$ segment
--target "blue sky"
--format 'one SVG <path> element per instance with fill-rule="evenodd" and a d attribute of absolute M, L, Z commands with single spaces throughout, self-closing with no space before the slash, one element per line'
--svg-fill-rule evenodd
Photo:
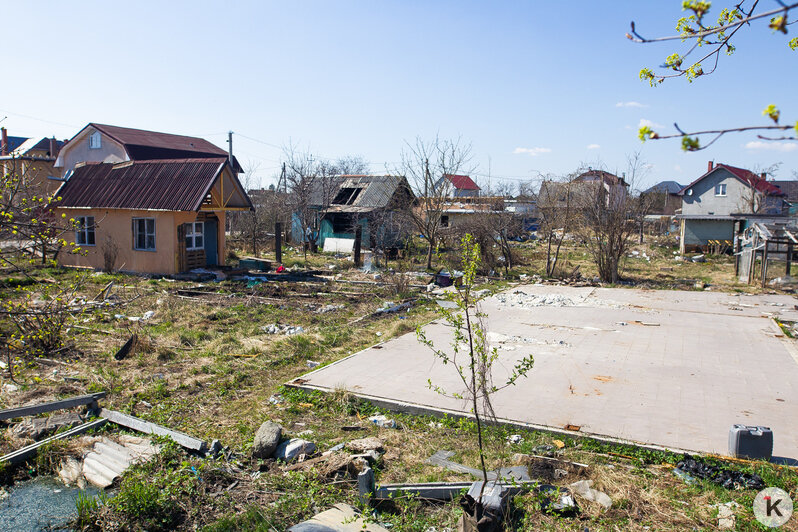
<path fill-rule="evenodd" d="M 670 53 L 681 49 L 679 43 L 635 45 L 623 37 L 633 19 L 642 35 L 673 35 L 675 22 L 682 13 L 678 0 L 593 2 L 349 1 L 222 2 L 218 1 L 48 2 L 0 0 L 5 48 L 0 114 L 11 135 L 70 137 L 89 121 L 200 136 L 226 148 L 226 131 L 234 130 L 234 151 L 242 162 L 259 165 L 257 176 L 267 185 L 278 170 L 282 146 L 293 143 L 321 158 L 361 154 L 377 173 L 394 168 L 404 143 L 418 137 L 459 137 L 472 144 L 477 181 L 515 182 L 542 174 L 564 174 L 585 163 L 623 172 L 627 155 L 639 150 L 651 168 L 641 186 L 669 178 L 686 184 L 705 172 L 708 159 L 751 168 L 782 162 L 777 178 L 790 179 L 798 168 L 798 143 L 758 144 L 754 134 L 728 136 L 701 153 L 682 153 L 677 140 L 640 143 L 636 131 L 643 120 L 660 126 L 657 131 L 670 132 L 674 121 L 686 129 L 766 124 L 760 112 L 770 103 L 778 104 L 786 121 L 798 120 L 798 52 L 790 52 L 784 38 L 758 23 L 738 40 L 738 52 L 723 61 L 717 73 L 690 84 L 676 79 L 654 89 L 637 79 L 640 68 L 657 66 Z"/>

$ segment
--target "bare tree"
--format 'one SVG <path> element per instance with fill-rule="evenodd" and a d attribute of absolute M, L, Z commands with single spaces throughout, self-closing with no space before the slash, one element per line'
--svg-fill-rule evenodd
<path fill-rule="evenodd" d="M 601 179 L 588 182 L 580 181 L 573 191 L 579 218 L 576 230 L 584 242 L 597 267 L 600 279 L 605 282 L 617 283 L 619 279 L 619 268 L 622 259 L 626 254 L 638 230 L 639 224 L 650 208 L 650 201 L 647 197 L 636 192 L 633 187 L 646 171 L 647 166 L 637 153 L 627 157 L 626 183 L 633 193 L 629 193 L 626 186 L 619 180 L 613 180 L 611 175 L 602 175 Z"/>
<path fill-rule="evenodd" d="M 452 184 L 445 176 L 454 174 L 471 173 L 474 169 L 470 166 L 471 146 L 463 143 L 461 139 L 447 140 L 436 137 L 429 142 L 417 137 L 413 144 L 406 142 L 402 151 L 400 167 L 396 173 L 400 175 L 405 175 L 416 193 L 417 201 L 415 208 L 411 212 L 412 221 L 418 231 L 427 241 L 426 267 L 431 269 L 433 255 L 437 244 L 441 227 L 441 220 L 448 202 Z"/>
<path fill-rule="evenodd" d="M 538 194 L 537 209 L 541 219 L 540 231 L 546 242 L 546 277 L 554 276 L 559 264 L 560 251 L 567 234 L 573 229 L 577 208 L 573 192 L 574 185 L 573 181 L 582 171 L 578 171 L 556 179 L 551 176 L 543 180 Z"/>
<path fill-rule="evenodd" d="M 744 188 L 738 203 L 738 208 L 741 213 L 761 214 L 776 211 L 780 214 L 782 201 L 781 198 L 774 195 L 767 186 L 763 186 L 762 181 L 766 181 L 768 177 L 773 178 L 778 171 L 782 163 L 778 162 L 765 167 L 760 165 L 753 166 L 752 172 L 756 177 Z"/>

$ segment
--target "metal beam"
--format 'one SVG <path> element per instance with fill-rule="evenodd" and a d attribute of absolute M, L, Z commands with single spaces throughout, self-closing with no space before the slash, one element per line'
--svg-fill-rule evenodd
<path fill-rule="evenodd" d="M 39 448 L 51 442 L 63 439 L 86 432 L 94 428 L 99 428 L 107 422 L 105 418 L 101 418 L 93 421 L 82 424 L 69 430 L 55 435 L 39 442 L 32 444 L 0 457 L 0 463 L 17 463 L 25 461 L 30 457 L 36 454 Z"/>
<path fill-rule="evenodd" d="M 188 449 L 203 453 L 207 450 L 207 444 L 202 440 L 193 437 L 185 433 L 167 428 L 117 411 L 109 410 L 102 408 L 101 415 L 109 421 L 144 433 L 160 435 L 169 437 L 182 446 Z"/>
<path fill-rule="evenodd" d="M 0 411 L 0 421 L 15 418 L 34 415 L 64 409 L 72 408 L 77 406 L 88 405 L 95 403 L 106 396 L 106 392 L 99 392 L 97 393 L 74 397 L 67 399 L 9 409 Z"/>

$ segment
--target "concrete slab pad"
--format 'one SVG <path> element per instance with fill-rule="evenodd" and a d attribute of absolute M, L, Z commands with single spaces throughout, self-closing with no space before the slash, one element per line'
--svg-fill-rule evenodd
<path fill-rule="evenodd" d="M 729 428 L 736 423 L 770 426 L 774 433 L 774 456 L 798 459 L 798 351 L 796 341 L 785 337 L 770 316 L 795 319 L 797 298 L 783 295 L 745 295 L 711 292 L 655 291 L 624 289 L 525 285 L 491 296 L 482 302 L 491 344 L 497 348 L 500 356 L 495 366 L 495 383 L 502 383 L 517 360 L 532 354 L 536 365 L 527 378 L 493 396 L 496 415 L 509 422 L 562 429 L 567 425 L 579 425 L 581 432 L 684 450 L 727 454 Z M 365 350 L 302 377 L 305 387 L 330 391 L 339 388 L 391 405 L 469 413 L 465 402 L 443 396 L 428 388 L 428 381 L 450 392 L 463 392 L 463 386 L 451 365 L 444 365 L 411 333 Z M 441 349 L 450 345 L 452 330 L 439 320 L 424 327 L 426 335 Z"/>

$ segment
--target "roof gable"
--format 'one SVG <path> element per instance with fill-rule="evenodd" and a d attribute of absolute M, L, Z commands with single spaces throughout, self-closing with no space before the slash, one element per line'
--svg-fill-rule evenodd
<path fill-rule="evenodd" d="M 720 163 L 718 163 L 710 170 L 688 185 L 682 188 L 678 194 L 683 196 L 686 191 L 704 179 L 722 169 L 725 170 L 740 181 L 749 186 L 753 187 L 760 192 L 772 196 L 783 196 L 784 192 L 776 185 L 762 178 L 749 170 Z"/>
<path fill-rule="evenodd" d="M 335 177 L 328 192 L 330 203 L 328 210 L 340 212 L 365 212 L 388 207 L 398 191 L 405 189 L 409 198 L 414 197 L 405 177 L 401 176 L 387 175 L 376 176 L 370 175 L 344 175 Z M 317 182 L 313 189 L 310 204 L 318 207 L 324 205 L 323 190 L 322 182 Z"/>
<path fill-rule="evenodd" d="M 198 211 L 212 188 L 229 164 L 226 158 L 201 158 L 195 159 L 132 161 L 114 164 L 108 163 L 89 163 L 77 166 L 68 181 L 62 185 L 56 194 L 62 200 L 55 206 L 69 208 L 107 208 L 149 210 Z M 252 208 L 252 204 L 235 176 L 231 173 L 234 186 L 240 190 L 241 205 L 231 205 L 235 208 Z"/>
<path fill-rule="evenodd" d="M 468 175 L 445 174 L 444 178 L 448 179 L 457 190 L 482 190 Z"/>

